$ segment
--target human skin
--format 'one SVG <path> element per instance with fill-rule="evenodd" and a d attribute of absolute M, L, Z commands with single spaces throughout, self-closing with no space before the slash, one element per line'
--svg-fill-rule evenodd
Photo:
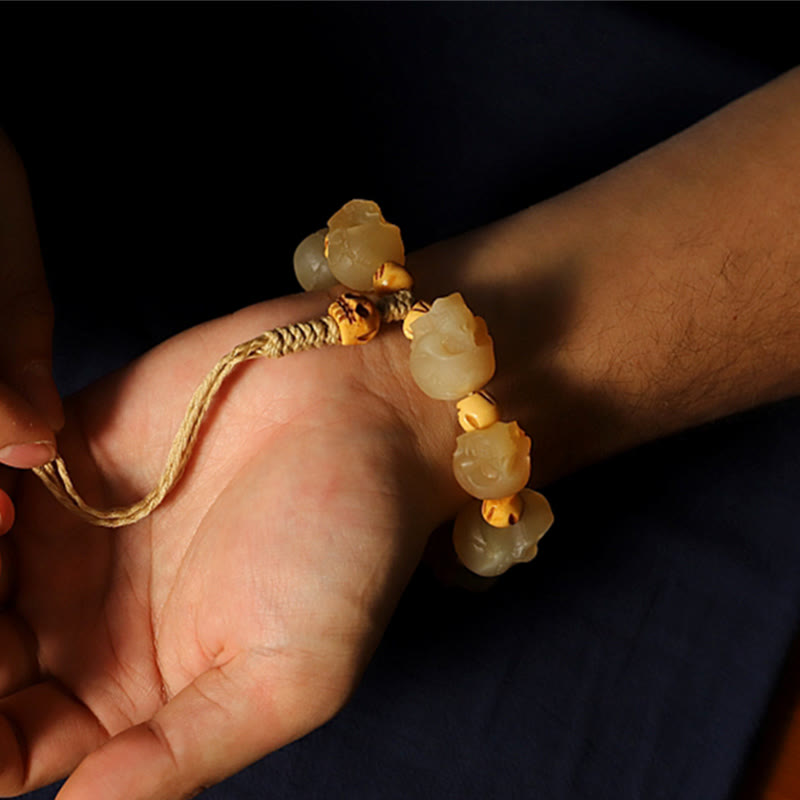
<path fill-rule="evenodd" d="M 3 328 L 0 338 L 0 463 L 21 467 L 36 466 L 52 458 L 55 443 L 54 434 L 63 424 L 63 410 L 52 376 L 52 339 L 53 311 L 44 275 L 25 173 L 22 164 L 7 137 L 0 130 L 0 316 Z"/>
<path fill-rule="evenodd" d="M 172 496 L 147 520 L 114 532 L 90 527 L 56 504 L 31 473 L 0 475 L 6 512 L 14 500 L 17 520 L 0 543 L 0 795 L 13 796 L 71 773 L 59 800 L 171 800 L 186 797 L 324 723 L 344 705 L 377 643 L 433 528 L 454 514 L 465 497 L 450 474 L 456 429 L 454 404 L 427 399 L 415 386 L 408 371 L 408 344 L 396 325 L 365 346 L 311 352 L 243 366 L 221 392 L 188 470 Z M 532 484 L 537 487 L 606 456 L 683 428 L 796 393 L 800 387 L 800 197 L 790 176 L 800 176 L 800 73 L 795 70 L 645 154 L 563 195 L 459 238 L 427 248 L 408 259 L 421 298 L 460 291 L 494 336 L 499 371 L 490 386 L 505 419 L 517 419 L 534 440 Z M 70 400 L 58 445 L 82 493 L 94 504 L 113 505 L 136 500 L 154 485 L 190 393 L 220 355 L 261 330 L 323 314 L 329 298 L 317 293 L 270 301 L 185 332 Z"/>
<path fill-rule="evenodd" d="M 794 70 L 644 154 L 562 195 L 466 235 L 431 247 L 412 261 L 420 297 L 436 296 L 456 290 L 486 319 L 496 344 L 499 373 L 491 386 L 508 418 L 517 418 L 535 440 L 534 483 L 542 483 L 611 454 L 655 438 L 800 391 L 800 161 L 800 70 Z"/>

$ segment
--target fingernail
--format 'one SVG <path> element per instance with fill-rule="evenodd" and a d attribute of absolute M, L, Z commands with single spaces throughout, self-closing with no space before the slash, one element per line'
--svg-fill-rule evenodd
<path fill-rule="evenodd" d="M 44 441 L 39 442 L 11 445 L 0 449 L 0 461 L 6 465 L 12 467 L 24 469 L 40 466 L 53 460 L 57 454 L 53 443 Z"/>
<path fill-rule="evenodd" d="M 60 397 L 52 376 L 52 370 L 49 361 L 36 360 L 26 364 L 22 373 L 20 390 L 25 397 L 43 417 L 52 430 L 57 431 L 63 427 L 64 422 L 63 409 Z"/>

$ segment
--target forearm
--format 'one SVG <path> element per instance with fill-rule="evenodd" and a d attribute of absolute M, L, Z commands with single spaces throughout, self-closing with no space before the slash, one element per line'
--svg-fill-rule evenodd
<path fill-rule="evenodd" d="M 498 372 L 491 386 L 508 418 L 518 418 L 534 440 L 534 483 L 541 483 L 620 450 L 702 422 L 796 393 L 800 388 L 800 130 L 800 71 L 794 71 L 635 159 L 563 195 L 463 237 L 431 247 L 410 259 L 421 298 L 461 290 L 473 310 L 486 318 L 496 344 Z"/>

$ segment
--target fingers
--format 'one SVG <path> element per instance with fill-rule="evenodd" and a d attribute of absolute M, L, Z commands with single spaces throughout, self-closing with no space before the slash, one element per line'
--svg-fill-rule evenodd
<path fill-rule="evenodd" d="M 3 537 L 12 527 L 15 520 L 15 510 L 13 502 L 8 493 L 11 487 L 10 470 L 0 470 L 0 610 L 4 607 L 8 600 L 11 591 L 12 579 L 12 548 L 9 539 Z M 0 646 L 0 659 L 3 651 Z"/>
<path fill-rule="evenodd" d="M 0 615 L 0 697 L 8 696 L 33 683 L 38 679 L 39 670 L 37 661 L 35 640 L 26 625 L 14 614 L 7 612 Z"/>
<path fill-rule="evenodd" d="M 53 311 L 40 256 L 38 239 L 26 176 L 21 163 L 10 142 L 0 131 L 0 319 L 3 325 L 0 340 L 0 379 L 30 405 L 51 430 L 58 430 L 63 424 L 63 408 L 52 377 L 52 341 Z"/>
<path fill-rule="evenodd" d="M 7 493 L 0 489 L 0 536 L 9 531 L 13 524 L 15 517 L 15 513 L 13 504 Z M 2 591 L 2 578 L 0 578 L 0 603 L 2 603 L 3 594 Z M 0 575 L 2 573 L 2 561 L 0 560 Z M 0 559 L 2 558 L 2 553 L 0 550 Z"/>
<path fill-rule="evenodd" d="M 100 746 L 108 737 L 93 715 L 78 701 L 53 683 L 45 682 L 20 691 L 0 701 L 0 797 L 14 796 L 54 782 L 69 773 L 85 755 Z M 100 791 L 95 798 L 104 796 Z"/>
<path fill-rule="evenodd" d="M 178 694 L 148 722 L 129 729 L 116 737 L 86 759 L 67 782 L 57 800 L 95 800 L 101 787 L 104 800 L 176 800 L 193 796 L 200 790 L 216 783 L 281 746 L 303 735 L 330 717 L 332 711 L 318 719 L 318 708 L 305 692 L 301 703 L 280 702 L 280 692 L 264 689 L 268 680 L 251 657 L 242 655 L 225 666 L 209 670 Z"/>
<path fill-rule="evenodd" d="M 10 545 L 0 536 L 0 608 L 3 608 L 7 602 L 10 595 L 12 584 L 11 555 Z M 0 490 L 0 500 L 4 495 Z"/>
<path fill-rule="evenodd" d="M 14 475 L 12 471 L 0 468 L 0 610 L 4 607 L 10 595 L 12 579 L 11 564 L 11 545 L 8 539 L 3 539 L 3 534 L 8 533 L 15 521 L 15 509 L 9 493 L 14 483 Z M 2 658 L 2 648 L 0 648 L 0 658 Z"/>
<path fill-rule="evenodd" d="M 28 468 L 44 464 L 55 456 L 55 438 L 52 430 L 38 412 L 15 391 L 0 382 L 0 463 L 19 468 Z"/>

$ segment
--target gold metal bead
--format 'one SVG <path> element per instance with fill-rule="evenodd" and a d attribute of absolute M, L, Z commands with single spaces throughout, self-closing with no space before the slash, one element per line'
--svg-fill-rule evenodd
<path fill-rule="evenodd" d="M 485 390 L 471 393 L 457 402 L 457 414 L 459 423 L 464 431 L 469 431 L 487 428 L 499 420 L 499 412 L 497 404 L 493 397 Z"/>
<path fill-rule="evenodd" d="M 363 344 L 370 341 L 378 333 L 380 326 L 380 315 L 374 303 L 364 296 L 356 293 L 347 292 L 342 295 L 328 307 L 328 313 L 336 322 L 339 328 L 342 345 Z"/>
<path fill-rule="evenodd" d="M 387 261 L 378 268 L 372 277 L 373 290 L 378 293 L 390 293 L 413 288 L 413 279 L 411 275 L 403 266 L 392 261 Z"/>
<path fill-rule="evenodd" d="M 519 521 L 523 508 L 523 503 L 520 494 L 515 494 L 508 497 L 493 499 L 486 499 L 482 501 L 481 510 L 481 515 L 486 522 L 496 528 L 505 528 L 515 524 Z"/>
<path fill-rule="evenodd" d="M 402 328 L 405 336 L 408 340 L 413 340 L 413 332 L 411 328 L 414 322 L 426 313 L 431 310 L 431 305 L 425 301 L 416 301 L 404 319 Z"/>

